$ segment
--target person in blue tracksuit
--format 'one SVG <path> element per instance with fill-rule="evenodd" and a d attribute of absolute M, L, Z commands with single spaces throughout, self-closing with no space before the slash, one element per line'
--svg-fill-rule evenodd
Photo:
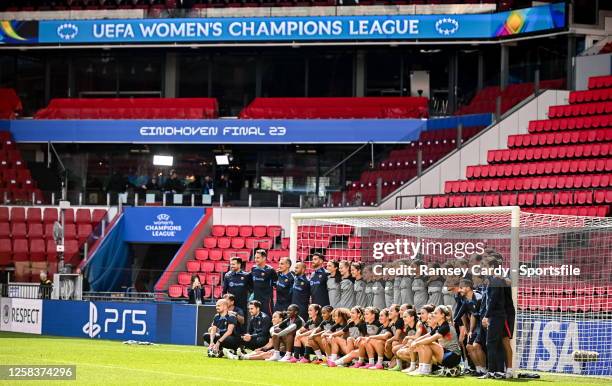
<path fill-rule="evenodd" d="M 267 260 L 267 254 L 265 250 L 260 249 L 255 252 L 254 258 L 256 265 L 251 269 L 251 274 L 253 286 L 253 298 L 261 303 L 262 311 L 269 315 L 272 315 L 273 305 L 273 288 L 277 281 L 277 272 L 270 266 L 266 264 Z"/>
<path fill-rule="evenodd" d="M 294 269 L 295 277 L 294 284 L 292 290 L 292 299 L 291 303 L 297 305 L 299 308 L 299 316 L 304 320 L 308 319 L 308 309 L 310 297 L 310 283 L 305 274 L 305 270 L 306 268 L 304 262 L 297 262 Z"/>
<path fill-rule="evenodd" d="M 283 257 L 279 262 L 276 285 L 276 301 L 274 307 L 274 312 L 279 311 L 286 311 L 291 302 L 292 296 L 292 289 L 294 284 L 295 276 L 290 270 L 291 266 L 291 260 L 287 257 Z"/>
<path fill-rule="evenodd" d="M 223 286 L 223 294 L 229 293 L 235 296 L 235 305 L 244 311 L 247 307 L 248 299 L 252 289 L 252 281 L 251 274 L 242 270 L 242 258 L 235 257 L 230 260 L 230 271 L 224 275 Z"/>
<path fill-rule="evenodd" d="M 322 307 L 330 304 L 330 303 L 327 285 L 328 273 L 325 268 L 325 259 L 323 255 L 319 253 L 314 253 L 312 256 L 312 267 L 314 271 L 311 275 L 309 280 L 311 297 L 311 304 L 317 304 Z"/>

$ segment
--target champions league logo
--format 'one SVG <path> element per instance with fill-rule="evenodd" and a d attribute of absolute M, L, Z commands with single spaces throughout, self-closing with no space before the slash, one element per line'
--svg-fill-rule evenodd
<path fill-rule="evenodd" d="M 65 23 L 58 26 L 57 30 L 57 34 L 61 39 L 66 40 L 71 40 L 75 38 L 78 34 L 79 30 L 78 28 L 75 24 L 69 23 Z"/>
<path fill-rule="evenodd" d="M 459 24 L 457 20 L 450 18 L 444 18 L 438 20 L 435 24 L 435 28 L 437 32 L 441 35 L 447 36 L 455 34 L 459 28 Z"/>
<path fill-rule="evenodd" d="M 175 225 L 169 214 L 165 213 L 161 213 L 156 216 L 156 221 L 154 221 L 152 225 L 146 225 L 145 228 L 146 232 L 151 232 L 151 236 L 156 237 L 176 237 L 176 233 L 182 231 L 182 225 Z"/>

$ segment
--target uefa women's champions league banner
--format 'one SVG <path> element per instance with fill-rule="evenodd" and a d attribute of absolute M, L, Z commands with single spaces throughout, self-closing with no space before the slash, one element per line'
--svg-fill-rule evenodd
<path fill-rule="evenodd" d="M 183 19 L 103 20 L 65 20 L 30 22 L 4 21 L 0 26 L 1 44 L 65 44 L 199 42 L 331 41 L 394 40 L 430 40 L 487 39 L 501 38 L 520 34 L 541 32 L 566 27 L 566 3 L 556 3 L 513 11 L 484 14 L 411 15 L 359 16 L 275 17 Z"/>

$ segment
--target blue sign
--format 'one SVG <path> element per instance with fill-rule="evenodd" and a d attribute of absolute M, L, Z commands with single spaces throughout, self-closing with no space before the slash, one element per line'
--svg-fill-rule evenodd
<path fill-rule="evenodd" d="M 155 304 L 139 303 L 64 301 L 63 301 L 43 301 L 43 315 L 47 315 L 43 318 L 42 335 L 52 335 L 109 339 L 149 341 L 156 341 L 156 327 L 157 309 Z"/>
<path fill-rule="evenodd" d="M 188 238 L 195 226 L 205 214 L 206 209 L 198 208 L 168 207 L 126 207 L 124 210 L 124 242 L 152 243 L 182 243 Z"/>
<path fill-rule="evenodd" d="M 511 11 L 486 14 L 418 15 L 289 17 L 218 18 L 194 19 L 178 19 L 39 21 L 39 43 L 73 44 L 78 43 L 109 43 L 214 42 L 295 41 L 339 41 L 432 39 L 436 40 L 459 39 L 488 39 L 561 28 L 565 28 L 565 3 L 558 3 Z"/>
<path fill-rule="evenodd" d="M 517 348 L 520 361 L 520 368 L 540 371 L 589 375 L 612 375 L 612 351 L 608 343 L 612 340 L 612 320 L 588 320 L 560 321 L 544 317 L 523 315 L 518 317 L 517 334 Z M 573 359 L 573 353 L 578 350 L 598 352 L 599 356 L 595 362 L 578 362 Z"/>
<path fill-rule="evenodd" d="M 96 302 L 78 301 L 44 300 L 43 308 L 42 335 L 50 335 L 97 339 L 126 340 L 131 340 L 178 344 L 194 344 L 196 340 L 197 307 L 183 304 L 116 302 Z"/>
<path fill-rule="evenodd" d="M 344 119 L 326 120 L 322 119 L 308 120 L 257 120 L 252 120 L 14 120 L 9 122 L 11 132 L 16 142 L 31 142 L 126 143 L 181 143 L 248 144 L 325 143 L 395 143 L 413 141 L 426 126 L 426 121 L 417 119 Z"/>

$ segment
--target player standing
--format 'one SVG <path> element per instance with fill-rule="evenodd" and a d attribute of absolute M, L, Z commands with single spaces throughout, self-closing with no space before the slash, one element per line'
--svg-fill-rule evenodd
<path fill-rule="evenodd" d="M 251 269 L 251 274 L 253 285 L 253 291 L 254 299 L 260 301 L 262 309 L 267 315 L 272 315 L 273 303 L 273 287 L 278 279 L 277 272 L 269 265 L 267 265 L 267 254 L 265 250 L 260 249 L 255 252 L 254 258 L 256 265 Z"/>

